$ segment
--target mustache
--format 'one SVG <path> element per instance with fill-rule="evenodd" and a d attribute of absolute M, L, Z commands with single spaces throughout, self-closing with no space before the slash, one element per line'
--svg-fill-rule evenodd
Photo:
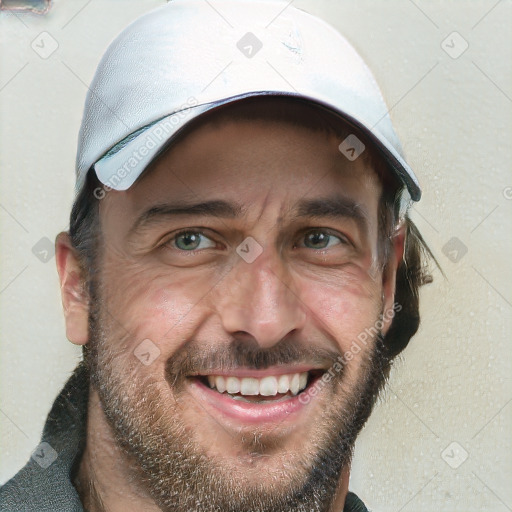
<path fill-rule="evenodd" d="M 261 348 L 255 340 L 245 341 L 235 339 L 228 343 L 220 343 L 214 346 L 205 347 L 203 343 L 191 341 L 171 357 L 166 364 L 166 375 L 175 382 L 188 376 L 215 372 L 219 370 L 228 371 L 243 367 L 249 369 L 262 370 L 273 366 L 284 365 L 305 364 L 313 367 L 327 369 L 333 365 L 341 354 L 339 350 L 317 347 L 296 340 L 286 339 L 271 347 Z"/>

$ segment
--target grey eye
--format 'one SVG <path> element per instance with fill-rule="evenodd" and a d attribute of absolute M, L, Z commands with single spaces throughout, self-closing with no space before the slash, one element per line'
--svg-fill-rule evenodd
<path fill-rule="evenodd" d="M 176 247 L 181 250 L 188 251 L 207 248 L 212 247 L 215 245 L 211 240 L 202 234 L 197 232 L 189 231 L 191 232 L 183 232 L 179 234 L 174 238 L 174 242 Z"/>
<path fill-rule="evenodd" d="M 304 237 L 304 242 L 306 247 L 314 249 L 325 249 L 332 246 L 342 242 L 341 238 L 337 236 L 328 233 L 324 231 L 314 231 L 307 233 Z"/>

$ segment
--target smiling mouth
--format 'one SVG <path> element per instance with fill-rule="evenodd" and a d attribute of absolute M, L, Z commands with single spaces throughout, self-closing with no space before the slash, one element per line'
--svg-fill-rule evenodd
<path fill-rule="evenodd" d="M 267 375 L 260 378 L 229 375 L 200 375 L 193 377 L 203 385 L 225 397 L 242 402 L 264 404 L 269 402 L 274 403 L 289 400 L 305 391 L 318 379 L 323 375 L 324 370 L 311 370 L 307 371 L 276 375 Z"/>

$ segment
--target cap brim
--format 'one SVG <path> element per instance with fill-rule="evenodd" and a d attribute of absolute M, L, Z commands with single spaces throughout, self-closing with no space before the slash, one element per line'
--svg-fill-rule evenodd
<path fill-rule="evenodd" d="M 412 170 L 392 145 L 384 136 L 380 136 L 375 126 L 367 126 L 364 121 L 358 120 L 328 103 L 305 95 L 279 91 L 254 91 L 206 104 L 192 106 L 170 114 L 138 130 L 118 143 L 96 162 L 93 167 L 99 179 L 107 188 L 120 191 L 131 187 L 152 161 L 161 154 L 183 129 L 192 121 L 197 119 L 206 113 L 226 105 L 234 103 L 249 97 L 270 96 L 292 97 L 306 101 L 328 110 L 360 130 L 372 141 L 388 163 L 390 167 L 407 189 L 412 200 L 419 201 L 421 197 L 421 190 L 417 180 Z M 85 175 L 77 184 L 77 190 L 81 189 Z"/>

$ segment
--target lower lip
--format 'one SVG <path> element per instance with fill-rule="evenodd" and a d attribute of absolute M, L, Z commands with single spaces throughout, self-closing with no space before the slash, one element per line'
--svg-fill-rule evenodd
<path fill-rule="evenodd" d="M 192 394 L 215 410 L 216 412 L 240 423 L 251 424 L 274 423 L 282 422 L 289 420 L 296 419 L 297 415 L 307 406 L 311 406 L 311 402 L 303 403 L 300 399 L 300 394 L 279 402 L 275 401 L 270 401 L 261 403 L 251 402 L 244 402 L 233 399 L 223 393 L 220 393 L 208 387 L 198 379 L 195 378 L 190 380 L 190 389 Z"/>

